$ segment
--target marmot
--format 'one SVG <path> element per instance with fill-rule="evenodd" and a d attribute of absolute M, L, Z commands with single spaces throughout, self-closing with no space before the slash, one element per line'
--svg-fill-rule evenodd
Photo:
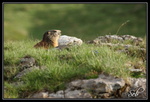
<path fill-rule="evenodd" d="M 41 47 L 45 49 L 47 49 L 53 47 L 57 47 L 58 45 L 58 40 L 61 34 L 61 30 L 52 30 L 48 31 L 44 33 L 42 41 L 41 41 L 35 45 L 33 46 L 36 48 L 41 48 Z"/>

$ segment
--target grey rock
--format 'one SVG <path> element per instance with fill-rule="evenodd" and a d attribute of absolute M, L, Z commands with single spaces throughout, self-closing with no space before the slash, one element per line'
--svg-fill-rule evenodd
<path fill-rule="evenodd" d="M 130 82 L 131 82 L 131 86 L 127 88 L 125 92 L 123 93 L 122 94 L 122 98 L 129 98 L 140 99 L 147 98 L 146 87 L 146 79 L 144 78 L 129 78 Z"/>
<path fill-rule="evenodd" d="M 137 37 L 130 35 L 124 35 L 121 37 L 125 40 L 132 39 L 130 40 L 137 39 Z"/>
<path fill-rule="evenodd" d="M 64 91 L 58 91 L 55 93 L 53 93 L 49 94 L 49 98 L 93 98 L 93 96 L 98 96 L 96 97 L 103 98 L 110 97 L 112 93 L 113 92 L 121 88 L 125 85 L 125 81 L 124 80 L 120 78 L 116 78 L 110 75 L 100 74 L 98 78 L 94 79 L 82 80 L 76 80 L 69 83 L 67 89 Z"/>
<path fill-rule="evenodd" d="M 31 98 L 48 98 L 48 92 L 41 92 L 37 93 L 31 96 Z"/>
<path fill-rule="evenodd" d="M 142 69 L 138 69 L 128 68 L 131 72 L 142 72 Z"/>
<path fill-rule="evenodd" d="M 78 80 L 70 82 L 69 87 L 71 87 L 69 88 L 73 90 L 76 89 L 81 89 L 81 85 L 85 82 L 82 80 Z"/>
<path fill-rule="evenodd" d="M 59 91 L 55 93 L 57 94 L 53 93 L 49 94 L 49 98 L 64 98 L 64 91 L 62 90 Z"/>
<path fill-rule="evenodd" d="M 139 57 L 144 61 L 146 60 L 146 49 L 144 44 L 144 40 L 142 38 L 133 36 L 131 35 L 107 35 L 103 36 L 100 36 L 93 40 L 86 42 L 90 44 L 95 44 L 101 46 L 115 47 L 116 52 L 123 53 L 125 53 L 131 56 L 135 54 L 139 54 L 136 56 Z M 125 44 L 128 42 L 130 44 Z M 133 50 L 134 49 L 136 50 Z"/>
<path fill-rule="evenodd" d="M 30 72 L 36 70 L 34 69 L 38 70 L 41 69 L 45 69 L 45 67 L 43 66 L 37 66 L 37 63 L 35 59 L 29 55 L 26 56 L 20 59 L 20 61 L 21 71 L 13 78 L 20 78 L 24 75 L 25 75 Z"/>
<path fill-rule="evenodd" d="M 48 95 L 50 96 L 47 98 L 58 98 L 56 99 L 60 98 L 64 98 L 64 95 L 59 94 L 55 94 L 53 93 Z"/>
<path fill-rule="evenodd" d="M 59 45 L 80 45 L 84 42 L 82 40 L 78 38 L 65 35 L 64 35 L 60 36 L 60 38 L 58 40 Z"/>
<path fill-rule="evenodd" d="M 117 35 L 105 35 L 105 38 L 109 39 L 118 40 L 123 40 L 123 38 Z"/>
<path fill-rule="evenodd" d="M 34 58 L 28 55 L 20 59 L 20 65 L 23 69 L 32 67 L 37 64 L 36 63 L 36 62 Z"/>
<path fill-rule="evenodd" d="M 119 89 L 125 85 L 125 81 L 124 80 L 120 78 L 116 78 L 110 75 L 109 76 L 104 74 L 100 74 L 98 78 L 94 79 L 84 80 L 77 80 L 73 81 L 69 84 L 69 88 L 74 89 L 84 89 L 89 90 L 95 92 L 95 94 L 100 93 L 106 93 L 114 91 L 118 89 Z"/>
<path fill-rule="evenodd" d="M 80 98 L 80 94 L 81 94 L 80 90 L 72 90 L 74 91 L 70 91 L 66 93 L 65 94 L 65 98 Z"/>
<path fill-rule="evenodd" d="M 98 98 L 112 98 L 111 94 L 109 93 L 100 93 L 102 94 L 98 94 L 97 97 Z"/>
<path fill-rule="evenodd" d="M 88 43 L 100 44 L 103 43 L 110 43 L 114 40 L 121 42 L 128 40 L 132 41 L 134 44 L 139 44 L 137 43 L 143 42 L 143 39 L 139 37 L 137 37 L 130 35 L 106 35 L 104 36 L 100 36 L 95 39 L 91 41 L 88 41 Z"/>
<path fill-rule="evenodd" d="M 38 95 L 37 93 L 31 97 L 38 97 L 55 98 L 116 98 L 116 95 L 115 97 L 114 92 L 116 92 L 125 86 L 125 82 L 122 78 L 118 78 L 111 75 L 101 74 L 100 74 L 98 78 L 94 79 L 82 80 L 76 80 L 71 82 L 66 86 L 68 86 L 66 90 L 60 90 L 55 93 L 50 93 L 47 97 L 47 93 L 46 92 L 44 97 L 42 92 L 41 91 Z M 142 78 L 137 78 L 139 79 L 133 78 L 129 78 L 130 82 L 131 80 L 131 85 L 126 87 L 125 91 L 121 93 L 121 97 L 124 98 L 128 99 L 129 98 L 146 98 L 146 79 Z M 132 90 L 133 91 L 136 92 L 138 89 L 139 93 L 136 93 L 136 97 L 130 97 L 133 95 L 130 95 Z"/>
<path fill-rule="evenodd" d="M 91 94 L 86 91 L 87 90 L 81 89 L 83 90 L 76 90 L 70 91 L 66 93 L 65 94 L 65 98 L 92 98 Z"/>
<path fill-rule="evenodd" d="M 60 90 L 60 91 L 55 92 L 57 93 L 53 93 L 49 94 L 49 97 L 47 98 L 91 98 L 93 97 L 89 94 L 91 93 L 89 93 L 85 90 L 84 89 L 80 90 L 76 90 L 67 89 L 64 91 Z"/>
<path fill-rule="evenodd" d="M 39 70 L 40 68 L 35 66 L 30 68 L 25 69 L 17 74 L 14 78 L 20 78 L 30 72 L 31 72 L 35 70 Z"/>
<path fill-rule="evenodd" d="M 130 78 L 132 87 L 143 87 L 145 90 L 146 86 L 146 79 L 144 78 Z"/>

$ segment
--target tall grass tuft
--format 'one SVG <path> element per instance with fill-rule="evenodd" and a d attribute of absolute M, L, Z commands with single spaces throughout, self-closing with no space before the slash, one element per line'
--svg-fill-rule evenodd
<path fill-rule="evenodd" d="M 117 32 L 115 34 L 117 35 L 121 28 L 129 22 L 131 21 L 129 20 L 127 20 L 127 21 L 121 24 L 117 30 Z"/>

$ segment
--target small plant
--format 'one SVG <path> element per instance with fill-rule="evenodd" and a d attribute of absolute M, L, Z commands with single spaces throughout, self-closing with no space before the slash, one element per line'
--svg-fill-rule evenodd
<path fill-rule="evenodd" d="M 130 20 L 127 20 L 127 21 L 121 24 L 118 29 L 116 33 L 115 34 L 117 35 L 121 28 L 122 27 L 127 24 Z"/>

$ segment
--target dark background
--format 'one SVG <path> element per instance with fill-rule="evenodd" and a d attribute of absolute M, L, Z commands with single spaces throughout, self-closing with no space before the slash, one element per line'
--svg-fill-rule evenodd
<path fill-rule="evenodd" d="M 80 38 L 84 41 L 91 40 L 101 35 L 116 34 L 116 33 L 119 28 L 120 27 L 121 27 L 118 33 L 117 34 L 119 35 L 123 35 L 127 34 L 142 37 L 146 36 L 146 22 L 147 24 L 146 17 L 147 17 L 146 13 L 147 13 L 146 8 L 147 4 L 145 3 L 137 3 L 128 4 L 130 3 L 118 4 L 113 4 L 109 3 L 104 4 L 100 3 L 88 4 L 7 4 L 3 3 L 4 9 L 4 41 L 15 40 L 38 39 L 42 39 L 42 36 L 46 30 L 57 29 L 62 30 L 62 35 L 66 35 L 73 36 Z M 122 26 L 121 25 L 126 22 L 128 22 Z"/>

